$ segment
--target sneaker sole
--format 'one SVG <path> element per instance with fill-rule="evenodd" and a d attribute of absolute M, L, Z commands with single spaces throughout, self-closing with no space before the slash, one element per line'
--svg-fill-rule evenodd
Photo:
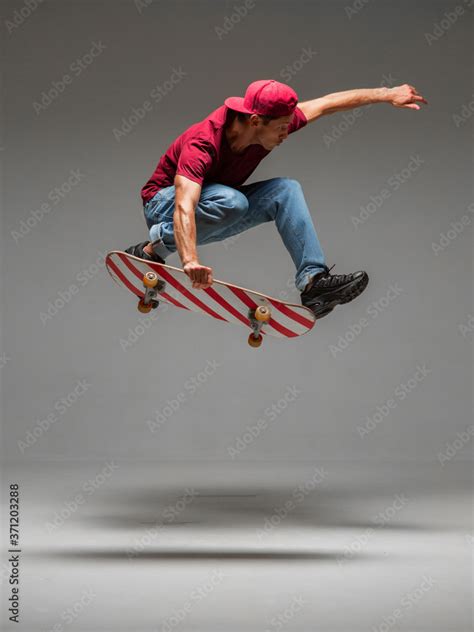
<path fill-rule="evenodd" d="M 366 288 L 370 279 L 366 273 L 353 287 L 350 286 L 346 289 L 348 290 L 347 295 L 345 291 L 344 291 L 339 304 L 344 304 L 349 302 L 353 300 L 359 296 Z"/>
<path fill-rule="evenodd" d="M 335 304 L 326 304 L 321 306 L 321 311 L 316 310 L 318 309 L 313 309 L 311 308 L 317 320 L 319 320 L 330 314 L 334 309 L 336 307 L 337 303 Z"/>

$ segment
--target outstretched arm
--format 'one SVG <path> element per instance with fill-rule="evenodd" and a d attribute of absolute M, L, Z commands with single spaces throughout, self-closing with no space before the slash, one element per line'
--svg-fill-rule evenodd
<path fill-rule="evenodd" d="M 358 89 L 335 93 L 298 104 L 299 109 L 304 113 L 309 122 L 313 121 L 325 115 L 376 103 L 388 103 L 396 107 L 412 109 L 417 110 L 421 109 L 420 103 L 428 104 L 425 98 L 418 93 L 416 88 L 405 83 L 404 85 L 392 88 L 381 87 L 373 89 Z"/>

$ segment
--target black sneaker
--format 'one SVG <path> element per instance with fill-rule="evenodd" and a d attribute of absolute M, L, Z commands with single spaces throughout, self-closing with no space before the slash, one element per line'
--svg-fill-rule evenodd
<path fill-rule="evenodd" d="M 139 244 L 130 247 L 125 250 L 125 252 L 136 257 L 150 261 L 153 261 L 164 264 L 166 262 L 160 256 L 155 253 L 152 255 L 147 254 L 143 249 L 151 242 L 146 241 Z"/>
<path fill-rule="evenodd" d="M 368 284 L 369 278 L 365 271 L 359 271 L 351 274 L 343 275 L 330 275 L 330 269 L 326 267 L 324 271 L 316 275 L 313 279 L 310 287 L 301 293 L 301 300 L 303 305 L 310 308 L 318 319 L 327 315 L 339 304 L 344 304 L 353 300 L 357 297 L 364 291 Z"/>

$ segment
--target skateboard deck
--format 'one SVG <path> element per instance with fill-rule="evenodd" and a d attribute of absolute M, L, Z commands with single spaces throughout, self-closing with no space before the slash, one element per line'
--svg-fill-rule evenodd
<path fill-rule="evenodd" d="M 260 346 L 264 335 L 280 338 L 293 338 L 303 335 L 312 329 L 316 321 L 313 312 L 304 306 L 290 303 L 216 279 L 210 288 L 197 290 L 193 288 L 185 272 L 180 268 L 141 259 L 120 251 L 111 251 L 106 258 L 106 266 L 113 279 L 120 285 L 124 286 L 139 299 L 138 306 L 140 312 L 145 313 L 159 306 L 160 302 L 168 303 L 174 307 L 189 311 L 202 313 L 222 322 L 232 323 L 245 327 L 250 333 L 248 340 L 249 344 L 254 347 Z"/>

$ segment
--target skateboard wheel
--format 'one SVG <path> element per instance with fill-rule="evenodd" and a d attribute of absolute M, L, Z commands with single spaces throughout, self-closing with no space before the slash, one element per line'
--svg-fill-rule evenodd
<path fill-rule="evenodd" d="M 255 311 L 255 317 L 257 321 L 263 322 L 267 322 L 271 319 L 271 314 L 270 309 L 266 306 L 262 305 L 258 307 L 257 307 Z"/>
<path fill-rule="evenodd" d="M 248 343 L 251 347 L 256 348 L 260 347 L 262 343 L 263 339 L 263 337 L 260 333 L 256 338 L 253 333 L 251 333 L 248 339 Z"/>
<path fill-rule="evenodd" d="M 155 288 L 158 283 L 158 276 L 155 272 L 149 271 L 144 275 L 143 279 L 143 283 L 145 287 L 150 288 Z"/>
<path fill-rule="evenodd" d="M 150 312 L 152 309 L 152 305 L 151 303 L 147 304 L 144 303 L 143 299 L 140 299 L 137 306 L 138 311 L 145 314 Z"/>

